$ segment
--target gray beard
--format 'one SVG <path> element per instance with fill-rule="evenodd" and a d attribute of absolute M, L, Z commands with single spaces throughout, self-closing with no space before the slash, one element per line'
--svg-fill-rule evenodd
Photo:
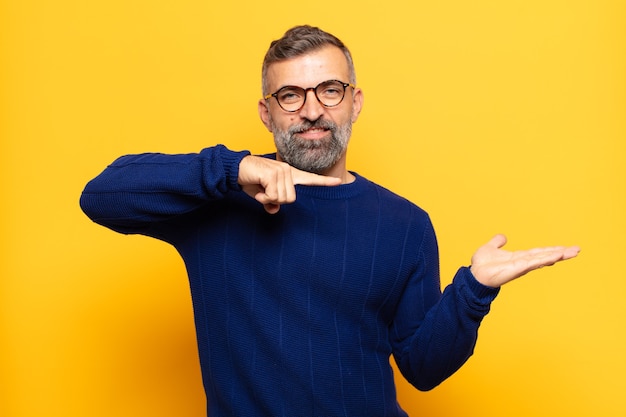
<path fill-rule="evenodd" d="M 287 131 L 279 130 L 271 121 L 271 125 L 278 154 L 283 161 L 300 170 L 321 174 L 327 171 L 335 165 L 345 153 L 351 134 L 352 126 L 350 122 L 339 126 L 330 121 L 319 119 L 315 122 L 305 121 L 299 125 L 291 126 Z M 309 140 L 297 138 L 296 134 L 314 127 L 329 129 L 331 135 L 327 138 L 318 140 Z"/>

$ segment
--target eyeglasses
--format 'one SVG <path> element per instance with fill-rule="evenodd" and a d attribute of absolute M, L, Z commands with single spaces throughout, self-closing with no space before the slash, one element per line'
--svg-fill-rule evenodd
<path fill-rule="evenodd" d="M 304 88 L 296 86 L 285 86 L 281 88 L 274 93 L 263 96 L 267 100 L 272 97 L 276 98 L 279 105 L 282 109 L 288 112 L 297 112 L 304 106 L 307 97 L 308 91 L 313 91 L 318 101 L 325 107 L 335 107 L 341 103 L 345 95 L 346 87 L 356 88 L 352 83 L 346 83 L 336 80 L 329 80 L 321 83 L 314 87 Z"/>

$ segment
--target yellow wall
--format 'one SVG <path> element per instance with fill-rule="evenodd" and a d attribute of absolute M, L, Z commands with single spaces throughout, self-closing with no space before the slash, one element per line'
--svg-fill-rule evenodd
<path fill-rule="evenodd" d="M 258 120 L 259 68 L 266 46 L 293 24 L 312 23 L 337 34 L 352 48 L 366 105 L 354 131 L 349 167 L 409 198 L 431 213 L 440 239 L 443 281 L 448 282 L 458 265 L 467 264 L 475 248 L 499 231 L 509 235 L 511 249 L 550 244 L 579 244 L 584 249 L 579 258 L 505 286 L 482 328 L 475 355 L 462 370 L 431 393 L 418 393 L 399 380 L 401 404 L 413 415 L 482 417 L 523 416 L 626 416 L 625 382 L 626 368 L 626 282 L 623 265 L 626 227 L 626 5 L 620 0 L 403 1 L 357 0 L 306 3 L 280 0 L 243 2 L 123 0 L 5 0 L 0 5 L 1 206 L 0 335 L 0 415 L 9 417 L 72 416 L 202 416 L 204 405 L 194 337 L 191 306 L 183 265 L 171 248 L 146 238 L 120 236 L 91 223 L 79 210 L 78 197 L 85 183 L 119 154 L 145 151 L 190 152 L 219 142 L 259 152 L 273 149 L 271 138 Z"/>

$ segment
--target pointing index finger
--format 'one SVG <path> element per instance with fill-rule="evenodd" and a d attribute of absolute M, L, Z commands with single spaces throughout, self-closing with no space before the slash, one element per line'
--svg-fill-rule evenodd
<path fill-rule="evenodd" d="M 292 176 L 294 185 L 324 186 L 336 186 L 341 184 L 342 180 L 336 177 L 326 176 L 303 171 L 293 168 L 292 171 Z"/>

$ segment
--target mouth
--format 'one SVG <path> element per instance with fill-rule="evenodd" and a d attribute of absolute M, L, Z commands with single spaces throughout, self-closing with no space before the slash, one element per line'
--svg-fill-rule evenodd
<path fill-rule="evenodd" d="M 306 126 L 300 126 L 302 127 L 293 133 L 299 138 L 307 140 L 318 140 L 326 138 L 332 133 L 332 126 L 325 126 L 323 122 L 312 125 Z"/>
<path fill-rule="evenodd" d="M 328 135 L 329 131 L 328 129 L 320 128 L 311 128 L 303 131 L 297 132 L 297 136 L 301 138 L 306 139 L 312 140 L 325 138 Z"/>

